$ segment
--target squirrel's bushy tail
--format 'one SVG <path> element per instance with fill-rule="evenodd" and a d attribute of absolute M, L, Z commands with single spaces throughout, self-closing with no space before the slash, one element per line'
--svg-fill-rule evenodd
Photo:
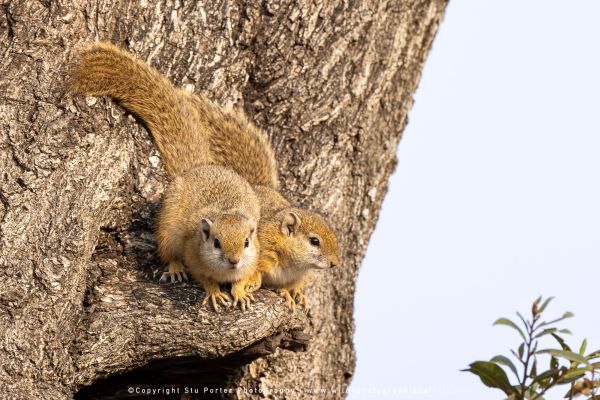
<path fill-rule="evenodd" d="M 200 163 L 211 163 L 207 140 L 196 131 L 202 126 L 198 113 L 191 100 L 193 96 L 182 90 L 176 88 L 158 72 L 147 64 L 134 58 L 130 53 L 124 51 L 109 43 L 94 43 L 82 49 L 71 72 L 70 84 L 73 89 L 86 95 L 108 95 L 118 100 L 123 107 L 140 117 L 151 131 L 168 173 L 174 176 Z"/>
<path fill-rule="evenodd" d="M 266 134 L 247 119 L 245 115 L 235 110 L 222 110 L 209 101 L 195 96 L 194 100 L 198 111 L 203 116 L 202 120 L 206 121 L 207 127 L 201 132 L 208 135 L 210 154 L 213 163 L 229 167 L 253 185 L 260 185 L 275 189 L 279 189 L 279 179 L 277 163 L 269 140 Z"/>
<path fill-rule="evenodd" d="M 108 95 L 118 100 L 122 106 L 141 118 L 149 128 L 161 153 L 167 172 L 173 176 L 198 164 L 215 164 L 229 167 L 253 185 L 261 185 L 277 189 L 279 184 L 277 166 L 273 150 L 265 133 L 249 122 L 242 113 L 235 111 L 225 111 L 208 100 L 176 88 L 163 76 L 147 64 L 134 58 L 131 54 L 108 43 L 93 43 L 81 51 L 70 77 L 71 85 L 74 89 L 87 95 Z"/>

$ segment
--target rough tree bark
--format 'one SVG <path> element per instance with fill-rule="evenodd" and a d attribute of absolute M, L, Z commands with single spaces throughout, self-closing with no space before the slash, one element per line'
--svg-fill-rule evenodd
<path fill-rule="evenodd" d="M 0 396 L 19 398 L 73 398 L 103 398 L 123 396 L 131 382 L 141 385 L 186 384 L 262 389 L 264 397 L 282 397 L 267 391 L 288 389 L 287 398 L 305 398 L 307 389 L 327 389 L 326 398 L 339 398 L 351 380 L 354 366 L 352 313 L 355 278 L 395 164 L 395 153 L 424 61 L 445 9 L 446 0 L 280 1 L 249 2 L 232 0 L 196 2 L 177 0 L 20 1 L 0 0 Z M 269 134 L 277 152 L 285 195 L 300 205 L 327 214 L 340 235 L 343 266 L 332 272 L 315 274 L 308 291 L 311 311 L 290 313 L 276 294 L 262 289 L 252 312 L 230 311 L 217 314 L 199 305 L 203 295 L 196 284 L 159 285 L 157 279 L 162 267 L 156 256 L 152 232 L 153 216 L 166 181 L 157 152 L 142 125 L 110 100 L 69 96 L 64 87 L 65 70 L 78 45 L 95 39 L 110 40 L 150 62 L 177 84 L 202 93 L 219 103 L 240 105 Z M 239 392 L 222 397 L 251 398 L 249 393 Z"/>

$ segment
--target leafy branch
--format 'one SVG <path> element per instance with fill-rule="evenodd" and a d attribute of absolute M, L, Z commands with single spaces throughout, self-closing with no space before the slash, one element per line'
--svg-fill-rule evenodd
<path fill-rule="evenodd" d="M 600 400 L 598 393 L 600 386 L 600 380 L 597 376 L 600 369 L 600 350 L 586 354 L 587 340 L 584 340 L 577 352 L 572 351 L 561 335 L 572 333 L 568 330 L 556 327 L 557 323 L 574 316 L 571 312 L 564 313 L 561 317 L 548 321 L 542 321 L 542 315 L 553 298 L 551 297 L 542 302 L 541 296 L 531 305 L 531 319 L 526 319 L 518 311 L 516 314 L 520 321 L 520 325 L 507 318 L 498 318 L 493 324 L 507 326 L 515 330 L 523 340 L 516 350 L 510 350 L 517 365 L 507 356 L 497 355 L 489 361 L 476 361 L 470 364 L 468 368 L 463 370 L 477 375 L 486 386 L 502 390 L 507 396 L 507 400 L 543 400 L 547 391 L 561 385 L 571 385 L 564 398 L 572 399 L 577 396 L 584 395 L 586 400 Z M 551 348 L 538 350 L 539 341 L 552 337 L 560 346 L 559 350 Z M 538 373 L 540 356 L 550 356 L 549 369 Z M 508 369 L 516 378 L 512 384 L 504 368 Z"/>

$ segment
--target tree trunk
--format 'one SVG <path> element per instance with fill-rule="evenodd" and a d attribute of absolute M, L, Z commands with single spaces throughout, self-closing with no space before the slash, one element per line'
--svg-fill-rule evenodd
<path fill-rule="evenodd" d="M 352 343 L 354 281 L 395 165 L 395 154 L 420 73 L 446 6 L 446 0 L 310 1 L 178 1 L 0 1 L 0 396 L 19 398 L 105 398 L 126 396 L 130 387 L 179 387 L 182 399 L 185 385 L 204 391 L 204 387 L 245 388 L 219 397 L 252 398 L 252 389 L 270 397 L 305 398 L 308 390 L 328 390 L 327 398 L 340 398 L 351 380 L 355 361 Z M 252 311 L 229 310 L 218 314 L 200 305 L 203 295 L 197 284 L 158 284 L 163 267 L 155 254 L 153 219 L 166 179 L 156 150 L 143 126 L 108 99 L 84 98 L 67 93 L 64 74 L 78 46 L 95 39 L 108 40 L 147 60 L 176 83 L 221 103 L 239 105 L 269 134 L 277 154 L 285 196 L 299 205 L 326 214 L 339 234 L 343 264 L 334 271 L 315 273 L 307 291 L 311 311 L 289 311 L 275 292 L 260 290 Z"/>

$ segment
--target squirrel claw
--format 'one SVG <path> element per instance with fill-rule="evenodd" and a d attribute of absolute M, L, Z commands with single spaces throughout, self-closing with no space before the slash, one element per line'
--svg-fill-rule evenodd
<path fill-rule="evenodd" d="M 203 306 L 207 304 L 210 298 L 211 303 L 213 307 L 216 312 L 220 312 L 219 302 L 225 307 L 231 307 L 231 300 L 227 294 L 220 291 L 216 291 L 211 293 L 206 293 L 205 297 L 202 303 Z"/>
<path fill-rule="evenodd" d="M 285 301 L 287 306 L 292 310 L 295 310 L 295 306 L 296 304 L 290 293 L 287 289 L 280 289 L 278 292 L 279 295 L 283 297 Z"/>
<path fill-rule="evenodd" d="M 250 300 L 247 296 L 246 298 L 239 298 L 241 299 L 235 298 L 234 297 L 233 307 L 236 307 L 238 303 L 238 300 L 239 300 L 240 307 L 242 311 L 250 310 L 251 309 Z"/>
<path fill-rule="evenodd" d="M 159 283 L 163 283 L 167 282 L 170 277 L 170 283 L 189 281 L 183 265 L 179 262 L 174 261 L 169 263 L 167 271 L 163 272 L 159 280 Z"/>
<path fill-rule="evenodd" d="M 296 303 L 306 308 L 307 306 L 307 299 L 303 292 L 301 290 L 297 289 L 293 289 L 292 292 L 293 297 Z"/>
<path fill-rule="evenodd" d="M 243 311 L 250 310 L 251 308 L 251 300 L 255 300 L 252 294 L 237 290 L 232 290 L 233 302 L 233 307 L 235 308 L 239 302 L 241 310 Z"/>
<path fill-rule="evenodd" d="M 170 280 L 170 283 L 174 283 L 179 282 L 188 281 L 188 279 L 187 275 L 184 271 L 178 272 L 176 272 L 164 271 L 159 280 L 159 283 L 164 283 Z"/>

